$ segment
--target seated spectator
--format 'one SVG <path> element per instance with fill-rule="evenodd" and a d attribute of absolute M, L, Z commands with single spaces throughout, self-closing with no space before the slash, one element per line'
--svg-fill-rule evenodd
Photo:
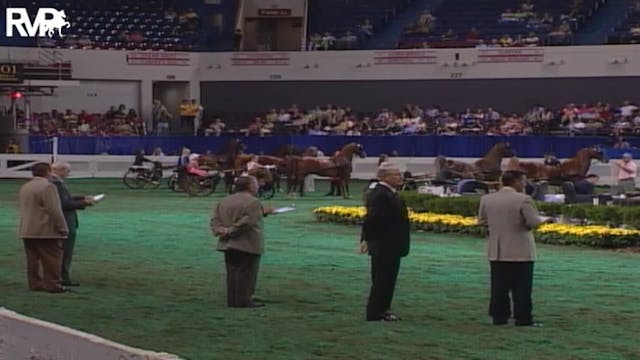
<path fill-rule="evenodd" d="M 91 126 L 84 120 L 80 120 L 80 123 L 77 129 L 80 135 L 89 135 L 91 131 Z"/>
<path fill-rule="evenodd" d="M 470 29 L 466 37 L 466 40 L 470 41 L 474 41 L 478 40 L 480 36 L 478 30 L 474 27 Z"/>
<path fill-rule="evenodd" d="M 141 32 L 135 31 L 134 31 L 130 34 L 129 39 L 130 42 L 139 43 L 143 42 L 145 39 Z"/>
<path fill-rule="evenodd" d="M 5 152 L 8 153 L 16 154 L 20 153 L 20 147 L 15 138 L 11 138 L 6 148 Z"/>
<path fill-rule="evenodd" d="M 70 36 L 66 36 L 63 41 L 64 47 L 71 49 L 77 48 L 79 45 L 79 40 L 77 35 L 68 35 Z"/>
<path fill-rule="evenodd" d="M 216 118 L 205 130 L 205 136 L 221 136 L 222 133 L 226 127 L 225 123 L 219 118 Z"/>
<path fill-rule="evenodd" d="M 321 45 L 322 41 L 322 37 L 319 33 L 315 33 L 310 36 L 307 48 L 307 50 L 311 51 L 320 50 Z"/>
<path fill-rule="evenodd" d="M 359 30 L 366 36 L 369 37 L 373 36 L 374 33 L 374 29 L 373 25 L 369 19 L 365 19 L 362 24 L 358 25 Z"/>
<path fill-rule="evenodd" d="M 169 21 L 170 22 L 174 22 L 178 15 L 173 9 L 174 8 L 169 8 L 165 11 L 164 16 L 165 20 Z"/>
<path fill-rule="evenodd" d="M 521 10 L 524 12 L 533 12 L 535 5 L 528 1 L 525 1 L 521 6 Z"/>
<path fill-rule="evenodd" d="M 336 38 L 331 34 L 327 32 L 321 37 L 320 48 L 322 50 L 329 50 L 333 49 L 335 44 Z"/>
<path fill-rule="evenodd" d="M 540 41 L 539 37 L 535 34 L 536 33 L 530 32 L 527 36 L 522 39 L 523 46 L 531 47 L 532 46 L 538 46 L 540 42 Z"/>
<path fill-rule="evenodd" d="M 620 108 L 620 115 L 624 117 L 631 117 L 638 108 L 638 107 L 627 100 L 628 101 L 624 101 L 623 105 Z"/>
<path fill-rule="evenodd" d="M 247 137 L 248 136 L 261 136 L 263 135 L 262 126 L 262 121 L 260 117 L 256 117 L 247 128 L 245 132 Z"/>
<path fill-rule="evenodd" d="M 446 33 L 441 36 L 442 40 L 445 41 L 454 41 L 457 39 L 457 35 L 454 33 L 453 29 L 450 28 Z"/>
<path fill-rule="evenodd" d="M 357 47 L 358 40 L 357 36 L 356 36 L 349 31 L 347 31 L 344 36 L 338 39 L 338 48 L 341 49 L 353 49 Z"/>
<path fill-rule="evenodd" d="M 90 48 L 94 45 L 93 44 L 89 36 L 87 35 L 82 35 L 79 39 L 77 44 L 79 48 L 84 49 Z"/>
<path fill-rule="evenodd" d="M 165 155 L 161 147 L 155 147 L 151 155 L 153 156 L 160 157 L 164 157 Z"/>
<path fill-rule="evenodd" d="M 513 40 L 508 34 L 504 34 L 499 40 L 499 42 L 500 46 L 505 47 L 511 47 L 513 44 Z"/>

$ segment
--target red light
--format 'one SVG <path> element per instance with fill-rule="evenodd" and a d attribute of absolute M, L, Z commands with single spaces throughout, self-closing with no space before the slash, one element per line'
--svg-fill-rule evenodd
<path fill-rule="evenodd" d="M 23 95 L 20 91 L 14 91 L 10 93 L 10 98 L 14 100 L 21 99 Z"/>

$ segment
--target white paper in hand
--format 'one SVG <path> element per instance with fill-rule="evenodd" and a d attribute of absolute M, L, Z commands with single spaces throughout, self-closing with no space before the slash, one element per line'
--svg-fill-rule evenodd
<path fill-rule="evenodd" d="M 94 196 L 93 195 L 93 200 L 97 202 L 102 200 L 105 196 L 105 194 L 99 194 Z"/>
<path fill-rule="evenodd" d="M 296 208 L 294 207 L 283 207 L 274 210 L 274 214 L 279 214 L 289 212 L 296 210 Z"/>

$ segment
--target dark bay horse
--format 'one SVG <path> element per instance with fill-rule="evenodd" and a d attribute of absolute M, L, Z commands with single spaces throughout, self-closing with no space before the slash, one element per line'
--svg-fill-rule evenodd
<path fill-rule="evenodd" d="M 529 162 L 520 162 L 517 158 L 513 158 L 509 163 L 508 168 L 511 170 L 519 170 L 526 173 L 528 179 L 536 181 L 542 180 L 555 181 L 570 181 L 579 178 L 583 178 L 587 176 L 593 159 L 597 160 L 607 164 L 608 159 L 602 150 L 598 147 L 589 147 L 579 150 L 573 158 L 561 162 L 559 166 L 548 166 L 543 163 Z"/>
<path fill-rule="evenodd" d="M 313 157 L 290 156 L 288 163 L 288 191 L 290 192 L 297 186 L 299 186 L 300 195 L 304 196 L 304 180 L 306 176 L 312 174 L 331 178 L 337 180 L 340 188 L 344 197 L 348 197 L 348 183 L 353 169 L 352 164 L 354 155 L 364 158 L 366 154 L 362 145 L 357 143 L 349 143 L 341 148 L 334 156 L 328 159 L 324 159 Z"/>
<path fill-rule="evenodd" d="M 501 174 L 501 167 L 502 159 L 506 157 L 510 157 L 514 156 L 514 152 L 509 142 L 501 142 L 494 145 L 483 158 L 472 163 L 468 163 L 452 160 L 445 160 L 443 164 L 446 170 L 463 178 L 473 178 L 478 180 L 491 181 L 497 181 Z"/>

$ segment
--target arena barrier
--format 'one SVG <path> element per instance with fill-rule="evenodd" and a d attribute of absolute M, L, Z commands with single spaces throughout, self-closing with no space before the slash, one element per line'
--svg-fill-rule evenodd
<path fill-rule="evenodd" d="M 433 135 L 417 136 L 322 136 L 300 135 L 275 135 L 262 137 L 238 137 L 247 147 L 247 153 L 268 154 L 285 145 L 292 145 L 301 150 L 314 145 L 328 155 L 350 142 L 360 142 L 369 156 L 377 156 L 382 153 L 389 154 L 396 150 L 399 156 L 430 157 L 441 155 L 449 157 L 482 157 L 496 142 L 509 141 L 519 157 L 528 158 L 542 157 L 547 152 L 552 152 L 558 157 L 565 158 L 573 156 L 579 149 L 597 145 L 608 146 L 612 139 L 604 137 L 517 136 L 437 136 Z M 156 136 L 113 136 L 100 137 L 78 136 L 58 137 L 57 152 L 61 154 L 87 154 L 131 155 L 143 148 L 149 155 L 155 147 L 160 147 L 165 154 L 177 154 L 182 146 L 186 146 L 196 152 L 204 154 L 207 150 L 218 151 L 234 137 Z M 53 153 L 53 144 L 50 138 L 42 136 L 29 136 L 29 153 Z M 620 157 L 622 150 L 606 149 L 609 157 Z M 640 139 L 628 139 L 632 146 L 640 146 Z M 639 158 L 640 151 L 634 157 Z"/>
<path fill-rule="evenodd" d="M 92 335 L 66 327 L 28 317 L 0 307 L 0 359 L 40 359 L 63 360 L 85 359 L 98 360 L 128 359 L 163 360 L 180 360 L 178 356 L 166 353 L 162 353 L 143 350 L 123 345 Z"/>
<path fill-rule="evenodd" d="M 134 156 L 104 155 L 56 155 L 56 160 L 70 163 L 72 168 L 71 178 L 121 178 L 134 160 Z M 53 155 L 35 154 L 0 154 L 0 178 L 27 178 L 32 177 L 28 166 L 39 161 L 51 162 L 54 157 Z M 435 174 L 434 164 L 435 157 L 394 157 L 390 160 L 404 171 L 409 171 L 415 175 Z M 370 179 L 376 176 L 378 157 L 368 157 L 363 159 L 358 158 L 354 159 L 352 179 Z M 614 184 L 615 180 L 611 176 L 611 165 L 593 161 L 590 172 L 599 175 L 601 179 L 600 184 Z M 170 156 L 158 157 L 148 156 L 149 159 L 160 161 L 167 167 L 175 166 L 178 160 L 177 156 Z M 479 158 L 454 158 L 458 161 L 473 162 Z M 521 159 L 526 161 L 543 162 L 542 158 Z M 170 170 L 165 170 L 164 177 L 170 176 Z M 509 160 L 503 159 L 503 169 Z"/>

